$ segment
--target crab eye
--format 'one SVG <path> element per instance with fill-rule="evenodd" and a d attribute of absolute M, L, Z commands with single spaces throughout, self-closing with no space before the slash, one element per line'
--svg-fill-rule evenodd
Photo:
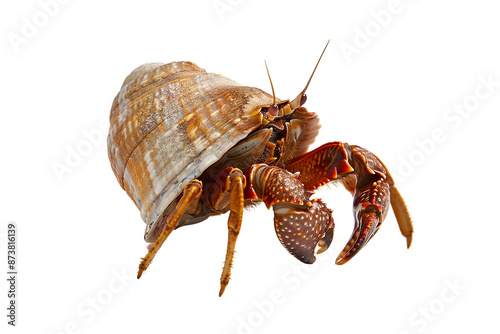
<path fill-rule="evenodd" d="M 273 104 L 269 106 L 268 110 L 269 114 L 273 116 L 274 117 L 278 116 L 279 109 L 277 105 L 275 104 Z"/>
<path fill-rule="evenodd" d="M 300 101 L 300 106 L 304 105 L 307 100 L 307 98 L 306 94 L 303 94 Z"/>

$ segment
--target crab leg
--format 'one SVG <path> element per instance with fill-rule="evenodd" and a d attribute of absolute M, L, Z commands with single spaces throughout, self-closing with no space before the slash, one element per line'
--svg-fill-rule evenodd
<path fill-rule="evenodd" d="M 230 212 L 228 223 L 228 242 L 226 256 L 223 270 L 220 281 L 221 285 L 219 293 L 219 298 L 224 293 L 225 289 L 229 282 L 234 253 L 235 253 L 235 245 L 241 226 L 243 213 L 244 199 L 244 190 L 246 183 L 245 177 L 239 169 L 227 168 L 229 172 L 226 178 L 230 194 L 229 204 Z M 220 193 L 222 194 L 226 192 L 222 187 Z M 222 174 L 226 174 L 224 171 Z"/>
<path fill-rule="evenodd" d="M 354 197 L 354 208 L 355 224 L 352 236 L 347 244 L 336 260 L 336 264 L 343 264 L 347 262 L 365 246 L 378 230 L 387 214 L 390 202 L 394 210 L 401 232 L 407 239 L 407 247 L 411 246 L 411 241 L 413 230 L 410 217 L 400 194 L 394 186 L 394 181 L 381 161 L 372 153 L 360 147 L 338 142 L 330 142 L 289 162 L 286 167 L 290 172 L 301 172 L 299 179 L 311 191 L 326 183 L 339 178 Z"/>
<path fill-rule="evenodd" d="M 313 190 L 331 181 L 336 179 L 340 176 L 353 172 L 354 170 L 349 161 L 348 157 L 349 153 L 341 142 L 332 142 L 323 145 L 316 149 L 290 161 L 286 166 L 287 170 L 293 173 L 300 172 L 299 179 L 304 185 L 307 190 Z"/>
<path fill-rule="evenodd" d="M 196 179 L 191 181 L 185 186 L 183 194 L 174 211 L 169 215 L 162 231 L 153 245 L 149 249 L 148 253 L 142 260 L 139 266 L 139 270 L 136 278 L 140 278 L 142 274 L 148 267 L 156 254 L 166 239 L 177 226 L 183 214 L 190 209 L 195 208 L 202 192 L 202 182 Z"/>

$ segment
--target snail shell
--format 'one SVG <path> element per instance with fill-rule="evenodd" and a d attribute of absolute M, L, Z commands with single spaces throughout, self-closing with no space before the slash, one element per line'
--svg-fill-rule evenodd
<path fill-rule="evenodd" d="M 145 236 L 146 241 L 151 242 L 155 240 L 162 214 L 180 193 L 188 182 L 198 177 L 211 165 L 218 161 L 228 150 L 262 124 L 261 108 L 273 104 L 273 97 L 260 89 L 241 85 L 221 75 L 209 73 L 190 62 L 174 62 L 167 64 L 155 63 L 145 64 L 135 69 L 125 80 L 113 103 L 110 116 L 110 129 L 108 139 L 108 154 L 114 174 L 122 187 L 136 204 L 146 225 Z"/>

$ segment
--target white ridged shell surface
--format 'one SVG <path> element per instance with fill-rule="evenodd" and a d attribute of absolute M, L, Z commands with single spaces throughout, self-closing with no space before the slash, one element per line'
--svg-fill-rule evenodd
<path fill-rule="evenodd" d="M 150 231 L 158 231 L 156 224 L 162 224 L 162 214 L 171 202 L 181 194 L 186 184 L 199 176 L 211 165 L 219 160 L 224 153 L 262 124 L 261 107 L 268 107 L 273 101 L 273 97 L 257 88 L 243 86 L 220 75 L 209 73 L 190 62 L 175 62 L 167 64 L 156 63 L 143 65 L 134 70 L 126 79 L 112 106 L 110 117 L 110 129 L 108 139 L 108 153 L 112 168 L 119 183 L 135 203 L 141 212 L 141 216 L 146 223 L 145 240 L 150 242 L 155 240 L 156 235 L 150 235 Z"/>

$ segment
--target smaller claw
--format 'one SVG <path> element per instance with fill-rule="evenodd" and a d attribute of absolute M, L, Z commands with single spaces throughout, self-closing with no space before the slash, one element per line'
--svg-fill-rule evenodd
<path fill-rule="evenodd" d="M 361 188 L 356 190 L 354 197 L 354 207 L 355 225 L 350 240 L 336 259 L 336 264 L 340 265 L 346 263 L 353 257 L 368 243 L 378 230 L 385 218 L 390 204 L 389 200 L 390 194 L 390 185 L 384 177 L 380 177 L 378 180 Z"/>
<path fill-rule="evenodd" d="M 354 257 L 369 241 L 375 234 L 377 232 L 380 225 L 380 213 L 376 207 L 369 207 L 363 210 L 360 218 L 356 220 L 354 229 L 350 240 L 336 259 L 336 264 L 340 265 L 344 264 Z"/>

